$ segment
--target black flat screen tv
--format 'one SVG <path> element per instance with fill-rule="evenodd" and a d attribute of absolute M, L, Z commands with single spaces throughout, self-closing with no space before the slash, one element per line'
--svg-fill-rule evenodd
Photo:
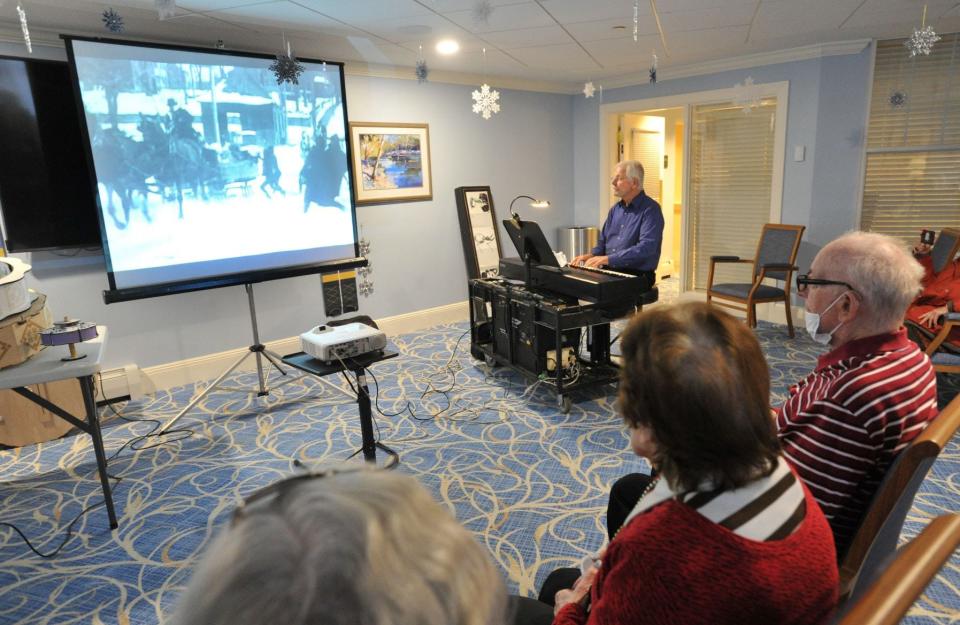
<path fill-rule="evenodd" d="M 0 210 L 3 214 L 5 247 L 12 252 L 65 248 L 93 248 L 101 245 L 96 202 L 89 183 L 90 173 L 67 62 L 0 57 L 0 197 Z"/>
<path fill-rule="evenodd" d="M 358 252 L 343 68 L 341 63 L 303 60 L 298 84 L 278 83 L 271 69 L 275 56 L 113 40 L 64 37 L 82 113 L 81 118 L 94 174 L 89 183 L 95 189 L 109 285 L 103 296 L 108 303 L 324 272 L 366 264 Z"/>

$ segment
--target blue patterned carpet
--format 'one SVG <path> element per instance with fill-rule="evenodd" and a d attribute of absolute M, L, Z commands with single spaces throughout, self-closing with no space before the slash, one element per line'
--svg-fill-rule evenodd
<path fill-rule="evenodd" d="M 194 435 L 156 447 L 135 450 L 124 446 L 132 437 L 149 432 L 154 425 L 139 419 L 170 420 L 198 389 L 186 387 L 121 406 L 101 409 L 112 475 L 122 480 L 114 487 L 121 527 L 110 533 L 102 506 L 81 517 L 62 553 L 49 561 L 33 555 L 14 531 L 0 526 L 0 623 L 162 624 L 204 548 L 245 494 L 295 471 L 294 458 L 308 466 L 346 457 L 361 443 L 355 404 L 315 379 L 303 378 L 258 401 L 236 392 L 214 392 L 179 423 Z M 486 545 L 512 590 L 531 595 L 552 568 L 571 564 L 601 544 L 606 493 L 612 480 L 645 464 L 630 453 L 621 419 L 614 413 L 612 392 L 580 397 L 569 414 L 561 415 L 551 394 L 504 370 L 475 364 L 469 357 L 464 323 L 395 338 L 401 357 L 372 367 L 381 385 L 380 407 L 393 417 L 378 416 L 379 437 L 401 454 L 400 470 L 416 475 Z M 15 523 L 45 552 L 60 544 L 66 525 L 84 508 L 102 499 L 92 452 L 87 436 L 70 436 L 53 442 L 0 452 L 0 521 Z M 922 486 L 903 535 L 914 536 L 933 516 L 960 508 L 960 447 L 955 439 Z M 810 370 L 819 348 L 804 337 L 788 341 L 783 327 L 765 324 L 758 330 L 772 369 L 774 396 L 783 397 L 789 384 Z M 908 623 L 956 623 L 960 618 L 960 561 L 956 556 L 911 613 Z M 254 388 L 254 374 L 240 374 L 230 381 L 235 387 Z M 944 399 L 957 390 L 942 390 Z"/>

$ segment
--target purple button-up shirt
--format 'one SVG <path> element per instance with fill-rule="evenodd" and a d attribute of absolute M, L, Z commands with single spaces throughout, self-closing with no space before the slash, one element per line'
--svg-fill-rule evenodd
<path fill-rule="evenodd" d="M 642 191 L 626 207 L 622 200 L 613 205 L 602 228 L 597 246 L 592 249 L 592 255 L 605 255 L 609 257 L 608 265 L 615 269 L 626 269 L 634 271 L 656 271 L 660 257 L 664 223 L 660 205 Z"/>

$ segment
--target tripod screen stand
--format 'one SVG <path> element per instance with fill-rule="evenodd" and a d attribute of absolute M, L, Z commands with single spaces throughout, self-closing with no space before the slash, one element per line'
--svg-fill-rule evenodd
<path fill-rule="evenodd" d="M 158 433 L 165 433 L 208 394 L 215 389 L 249 393 L 260 397 L 268 395 L 270 391 L 267 385 L 268 374 L 265 370 L 264 361 L 275 368 L 282 375 L 287 377 L 274 386 L 275 389 L 300 379 L 302 375 L 288 376 L 288 372 L 279 364 L 283 361 L 281 356 L 269 350 L 260 342 L 252 284 L 244 284 L 247 295 L 251 321 L 253 344 L 249 346 L 247 351 L 216 379 L 191 400 L 189 404 L 184 408 L 168 423 Z M 257 389 L 245 389 L 221 386 L 224 380 L 247 360 L 251 356 L 255 357 L 258 382 Z M 336 385 L 321 378 L 319 381 L 335 389 L 341 393 L 346 392 Z"/>

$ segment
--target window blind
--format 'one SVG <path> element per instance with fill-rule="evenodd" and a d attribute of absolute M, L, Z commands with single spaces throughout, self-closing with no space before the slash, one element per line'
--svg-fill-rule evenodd
<path fill-rule="evenodd" d="M 960 227 L 960 86 L 956 77 L 960 64 L 960 34 L 946 34 L 935 44 L 929 56 L 909 57 L 902 39 L 877 42 L 877 47 L 867 135 L 866 166 L 860 228 L 901 238 L 909 244 L 915 244 L 922 228 Z"/>
<path fill-rule="evenodd" d="M 644 192 L 659 203 L 661 202 L 661 196 L 663 140 L 663 133 L 633 128 L 631 134 L 630 159 L 639 161 L 643 165 L 644 171 Z"/>
<path fill-rule="evenodd" d="M 763 225 L 770 220 L 774 151 L 774 125 L 776 109 L 776 98 L 765 99 L 751 112 L 745 113 L 742 107 L 729 103 L 694 106 L 691 131 L 689 216 L 687 256 L 688 270 L 686 289 L 706 289 L 709 270 L 710 257 L 714 255 L 732 255 L 753 259 Z M 750 268 L 744 264 L 719 266 L 714 283 L 751 281 Z"/>

